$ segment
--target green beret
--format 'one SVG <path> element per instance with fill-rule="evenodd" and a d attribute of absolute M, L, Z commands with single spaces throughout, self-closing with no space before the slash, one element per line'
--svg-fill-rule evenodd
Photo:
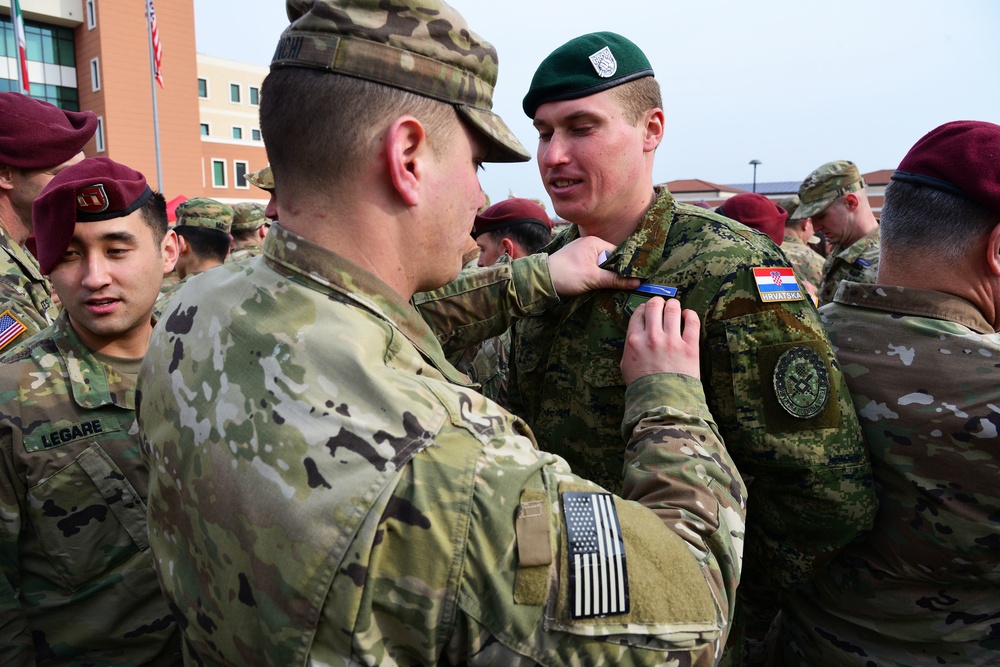
<path fill-rule="evenodd" d="M 578 37 L 559 47 L 543 60 L 535 72 L 528 91 L 523 100 L 523 109 L 528 117 L 534 118 L 537 108 L 547 102 L 582 98 L 640 78 L 655 75 L 647 58 L 638 46 L 626 38 L 613 32 L 597 32 Z"/>

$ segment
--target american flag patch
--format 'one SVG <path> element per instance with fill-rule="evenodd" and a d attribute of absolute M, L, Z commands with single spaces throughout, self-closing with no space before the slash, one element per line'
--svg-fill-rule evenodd
<path fill-rule="evenodd" d="M 607 493 L 565 492 L 561 494 L 569 548 L 568 556 L 570 611 L 572 619 L 587 618 L 626 614 L 629 610 L 629 591 L 624 549 L 619 522 L 612 495 Z"/>
<path fill-rule="evenodd" d="M 28 329 L 7 309 L 0 317 L 0 349 L 2 349 Z"/>

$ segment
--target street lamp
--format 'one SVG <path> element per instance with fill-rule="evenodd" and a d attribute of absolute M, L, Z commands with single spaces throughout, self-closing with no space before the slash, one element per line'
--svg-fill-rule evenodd
<path fill-rule="evenodd" d="M 753 181 L 752 192 L 756 193 L 756 173 L 758 165 L 762 164 L 761 160 L 753 159 L 748 163 L 753 166 Z"/>

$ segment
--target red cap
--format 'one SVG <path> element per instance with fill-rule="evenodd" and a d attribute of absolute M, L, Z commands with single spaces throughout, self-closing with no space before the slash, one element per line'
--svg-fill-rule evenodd
<path fill-rule="evenodd" d="M 945 191 L 975 201 L 993 212 L 1000 212 L 1000 125 L 979 121 L 953 121 L 940 126 L 926 134 L 910 149 L 890 178 Z"/>
<path fill-rule="evenodd" d="M 473 239 L 484 233 L 495 231 L 521 224 L 537 224 L 543 226 L 551 232 L 553 224 L 543 208 L 533 200 L 520 198 L 510 198 L 494 204 L 476 216 L 472 232 Z"/>
<path fill-rule="evenodd" d="M 2 92 L 0 99 L 0 163 L 20 169 L 42 169 L 58 166 L 78 154 L 94 134 L 98 123 L 96 115 L 90 111 L 80 112 L 65 111 L 51 104 L 15 92 Z"/>
<path fill-rule="evenodd" d="M 752 193 L 740 193 L 727 200 L 723 205 L 716 209 L 718 213 L 742 223 L 747 226 L 767 234 L 776 245 L 781 245 L 784 236 L 785 222 L 788 215 L 787 211 L 763 195 Z"/>
<path fill-rule="evenodd" d="M 104 157 L 86 159 L 59 172 L 48 184 L 34 201 L 32 213 L 37 257 L 43 274 L 50 273 L 69 245 L 76 223 L 104 220 L 126 216 L 142 207 L 153 194 L 141 173 Z"/>

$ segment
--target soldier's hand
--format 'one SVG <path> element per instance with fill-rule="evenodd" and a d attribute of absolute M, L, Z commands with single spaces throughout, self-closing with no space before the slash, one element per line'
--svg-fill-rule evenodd
<path fill-rule="evenodd" d="M 680 301 L 673 299 L 665 302 L 661 297 L 655 297 L 636 308 L 629 322 L 621 364 L 622 374 L 627 385 L 646 375 L 667 372 L 681 373 L 700 379 L 699 350 L 700 321 L 697 313 L 691 310 L 681 311 Z"/>
<path fill-rule="evenodd" d="M 638 279 L 622 277 L 613 272 L 599 268 L 599 257 L 602 251 L 613 252 L 615 246 L 595 236 L 580 237 L 548 257 L 549 269 L 554 288 L 560 297 L 574 296 L 597 289 L 611 289 L 630 290 L 638 287 L 640 283 Z"/>

